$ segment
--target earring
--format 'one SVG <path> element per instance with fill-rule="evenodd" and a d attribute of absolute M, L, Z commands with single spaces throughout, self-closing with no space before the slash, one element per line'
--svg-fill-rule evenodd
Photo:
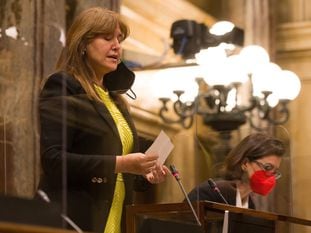
<path fill-rule="evenodd" d="M 86 53 L 86 49 L 83 49 L 81 53 L 83 57 Z"/>

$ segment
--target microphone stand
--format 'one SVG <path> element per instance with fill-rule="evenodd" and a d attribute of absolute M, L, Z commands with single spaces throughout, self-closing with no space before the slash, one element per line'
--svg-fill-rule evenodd
<path fill-rule="evenodd" d="M 212 189 L 214 191 L 218 194 L 225 204 L 229 204 L 222 194 L 221 192 L 214 181 L 212 180 L 214 179 L 210 178 L 208 179 L 208 183 Z"/>
<path fill-rule="evenodd" d="M 83 233 L 82 229 L 76 224 L 66 215 L 62 213 L 60 215 L 62 219 L 70 225 L 75 231 L 79 233 Z M 51 203 L 50 198 L 48 196 L 43 190 L 39 189 L 38 188 L 37 193 L 41 199 L 45 202 L 49 204 Z"/>
<path fill-rule="evenodd" d="M 195 218 L 198 225 L 201 226 L 201 222 L 200 222 L 198 217 L 188 196 L 187 195 L 187 194 L 180 180 L 180 177 L 178 172 L 174 165 L 170 165 L 170 169 L 172 174 L 175 178 L 179 185 L 187 201 L 187 202 L 189 205 Z"/>

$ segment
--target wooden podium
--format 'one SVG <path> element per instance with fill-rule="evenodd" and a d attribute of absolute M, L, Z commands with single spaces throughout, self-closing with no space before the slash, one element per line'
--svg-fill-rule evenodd
<path fill-rule="evenodd" d="M 225 211 L 228 211 L 229 215 L 228 222 L 228 233 L 283 233 L 282 227 L 288 227 L 289 224 L 297 224 L 307 226 L 311 226 L 311 220 L 304 219 L 267 212 L 258 211 L 250 209 L 240 208 L 234 206 L 205 201 L 193 202 L 194 208 L 200 220 L 201 226 L 197 224 L 194 216 L 192 213 L 188 203 L 153 204 L 143 204 L 127 206 L 126 215 L 127 233 L 156 233 L 177 232 L 181 233 L 185 232 L 196 233 L 222 233 Z"/>
<path fill-rule="evenodd" d="M 3 233 L 77 233 L 76 231 L 50 227 L 34 225 L 24 224 L 8 222 L 4 222 L 0 221 L 0 232 Z"/>

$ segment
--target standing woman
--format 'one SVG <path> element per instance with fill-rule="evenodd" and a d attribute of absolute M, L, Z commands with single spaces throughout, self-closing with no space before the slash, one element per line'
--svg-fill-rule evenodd
<path fill-rule="evenodd" d="M 273 189 L 276 183 L 276 180 L 280 178 L 281 174 L 279 170 L 282 158 L 285 152 L 284 144 L 279 140 L 267 134 L 261 133 L 255 133 L 247 136 L 234 148 L 230 152 L 226 157 L 222 171 L 223 175 L 222 179 L 217 180 L 216 184 L 223 196 L 230 205 L 234 205 L 240 207 L 255 209 L 255 205 L 251 198 L 251 193 L 256 193 L 264 196 L 269 194 Z M 211 187 L 210 182 L 206 181 L 194 188 L 188 195 L 190 201 L 205 200 L 222 203 L 225 202 L 217 192 Z"/>
<path fill-rule="evenodd" d="M 128 28 L 117 13 L 100 7 L 96 7 L 85 10 L 77 17 L 68 31 L 66 43 L 57 64 L 57 71 L 45 80 L 40 96 L 39 110 L 41 127 L 41 152 L 42 176 L 40 181 L 39 188 L 46 192 L 52 201 L 66 207 L 68 216 L 83 230 L 104 233 L 124 232 L 125 227 L 124 223 L 125 205 L 132 203 L 132 190 L 143 191 L 151 183 L 158 183 L 163 181 L 168 173 L 168 168 L 157 164 L 158 155 L 140 153 L 138 138 L 133 122 L 129 114 L 126 103 L 121 95 L 131 88 L 134 81 L 134 74 L 120 61 L 122 49 L 120 44 L 128 35 Z"/>

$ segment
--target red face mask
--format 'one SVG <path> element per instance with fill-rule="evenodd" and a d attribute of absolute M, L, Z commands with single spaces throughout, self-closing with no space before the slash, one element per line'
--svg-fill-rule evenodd
<path fill-rule="evenodd" d="M 276 180 L 274 176 L 267 176 L 265 172 L 266 171 L 259 170 L 261 171 L 255 171 L 253 175 L 251 176 L 250 181 L 250 185 L 252 190 L 256 193 L 264 196 L 271 192 L 274 187 L 276 183 Z"/>

